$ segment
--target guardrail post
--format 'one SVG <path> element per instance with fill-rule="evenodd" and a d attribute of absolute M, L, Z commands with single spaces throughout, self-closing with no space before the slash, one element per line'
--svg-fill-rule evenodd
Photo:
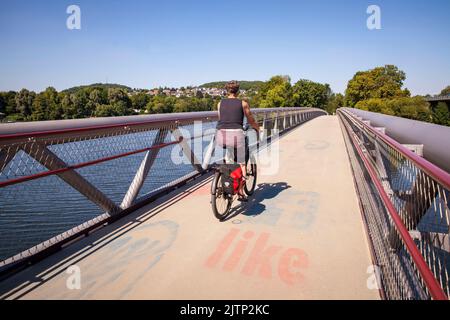
<path fill-rule="evenodd" d="M 160 148 L 156 148 L 146 152 L 145 156 L 130 186 L 122 202 L 120 208 L 125 209 L 131 206 L 139 194 L 140 191 L 157 156 L 159 152 Z M 151 146 L 155 146 L 164 142 L 165 138 L 167 137 L 168 131 L 167 129 L 160 129 L 157 134 Z"/>
<path fill-rule="evenodd" d="M 172 130 L 172 135 L 173 135 L 175 139 L 180 140 L 180 145 L 184 154 L 190 161 L 192 165 L 198 172 L 202 172 L 203 170 L 201 163 L 192 150 L 189 143 L 186 138 L 185 140 L 177 127 L 176 129 Z"/>
<path fill-rule="evenodd" d="M 208 168 L 211 158 L 215 148 L 215 140 L 216 136 L 214 135 L 211 140 L 206 151 L 205 156 L 203 160 L 202 169 L 205 170 Z"/>
<path fill-rule="evenodd" d="M 277 111 L 274 119 L 274 122 L 272 127 L 273 128 L 271 129 L 275 131 L 276 129 L 278 132 L 279 128 L 279 114 Z M 272 133 L 272 132 L 271 130 L 271 135 Z"/>
<path fill-rule="evenodd" d="M 263 116 L 262 127 L 259 134 L 260 136 L 260 141 L 265 141 L 263 140 L 267 138 L 266 130 L 267 128 L 267 116 L 265 112 Z"/>

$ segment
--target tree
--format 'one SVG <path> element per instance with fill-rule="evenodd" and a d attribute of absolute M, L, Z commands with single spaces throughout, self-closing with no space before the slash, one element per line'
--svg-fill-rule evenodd
<path fill-rule="evenodd" d="M 286 76 L 274 76 L 267 82 L 262 85 L 260 90 L 254 100 L 254 102 L 258 107 L 263 108 L 270 108 L 287 107 L 291 105 L 292 99 L 292 90 L 290 81 L 290 77 Z"/>
<path fill-rule="evenodd" d="M 141 93 L 136 94 L 132 96 L 131 97 L 132 108 L 135 109 L 139 110 L 144 109 L 150 100 L 149 96 L 145 93 L 139 92 Z"/>
<path fill-rule="evenodd" d="M 33 102 L 33 108 L 32 106 L 33 111 L 31 116 L 31 120 L 36 121 L 43 121 L 48 119 L 48 111 L 49 107 L 48 106 L 48 102 L 44 94 L 43 93 L 39 93 L 36 97 Z"/>
<path fill-rule="evenodd" d="M 108 90 L 108 96 L 109 104 L 114 107 L 114 109 L 119 113 L 116 115 L 128 115 L 132 113 L 131 109 L 132 105 L 131 101 L 127 93 L 127 92 L 122 89 L 118 89 L 114 88 Z"/>
<path fill-rule="evenodd" d="M 416 97 L 402 97 L 387 99 L 374 98 L 360 101 L 355 105 L 355 108 L 375 112 L 406 118 L 422 121 L 430 122 L 432 120 L 430 106 L 422 97 Z"/>
<path fill-rule="evenodd" d="M 15 95 L 16 110 L 21 113 L 23 119 L 26 119 L 31 115 L 33 102 L 36 96 L 35 92 L 31 92 L 26 89 L 22 89 L 20 92 Z"/>
<path fill-rule="evenodd" d="M 95 88 L 89 92 L 89 101 L 96 105 L 106 104 L 108 99 L 108 95 L 106 90 L 102 88 Z"/>
<path fill-rule="evenodd" d="M 0 113 L 1 113 L 5 114 L 6 108 L 6 101 L 4 93 L 0 92 Z"/>
<path fill-rule="evenodd" d="M 445 96 L 450 95 L 450 86 L 448 86 L 442 90 L 440 94 L 440 95 Z"/>
<path fill-rule="evenodd" d="M 5 118 L 8 120 L 13 121 L 20 120 L 21 116 L 19 114 L 15 114 L 16 106 L 15 101 L 15 97 L 16 93 L 12 94 L 12 92 L 0 92 L 0 121 Z"/>
<path fill-rule="evenodd" d="M 97 105 L 94 113 L 96 117 L 105 117 L 116 116 L 120 116 L 120 110 L 115 107 L 111 105 Z"/>
<path fill-rule="evenodd" d="M 433 112 L 433 122 L 440 125 L 449 125 L 450 127 L 450 113 L 447 106 L 445 102 L 439 102 L 435 108 Z"/>
<path fill-rule="evenodd" d="M 322 84 L 318 83 L 308 80 L 302 79 L 297 82 L 292 88 L 292 100 L 294 106 L 302 107 L 319 108 L 325 109 L 326 106 L 331 95 L 331 90 L 328 84 Z"/>
<path fill-rule="evenodd" d="M 395 112 L 388 107 L 388 102 L 386 99 L 374 98 L 370 98 L 372 99 L 363 100 L 358 102 L 354 107 L 358 109 L 361 109 L 367 111 L 381 113 L 391 115 L 395 115 Z"/>
<path fill-rule="evenodd" d="M 87 109 L 88 99 L 88 95 L 86 91 L 84 90 L 80 90 L 75 93 L 70 95 L 71 102 L 72 100 L 73 108 L 74 118 L 83 118 L 92 116 L 92 114 L 88 108 Z"/>
<path fill-rule="evenodd" d="M 387 103 L 388 109 L 393 110 L 394 115 L 401 117 L 412 119 L 420 121 L 431 122 L 432 120 L 432 113 L 430 108 L 430 104 L 421 97 L 417 96 L 415 97 L 398 97 L 400 98 L 389 99 Z"/>
<path fill-rule="evenodd" d="M 406 78 L 406 74 L 395 66 L 391 65 L 387 65 L 383 67 L 378 67 L 371 70 L 357 72 L 349 82 L 345 93 L 346 97 L 346 106 L 353 107 L 360 101 L 375 98 L 385 99 L 383 98 L 406 97 L 410 96 L 410 92 L 406 89 L 402 89 L 403 83 Z"/>
<path fill-rule="evenodd" d="M 336 94 L 333 93 L 330 97 L 325 109 L 329 114 L 335 114 L 337 109 L 343 107 L 344 107 L 345 97 L 341 94 L 340 93 Z"/>
<path fill-rule="evenodd" d="M 163 95 L 160 95 L 153 97 L 153 99 L 148 103 L 146 109 L 147 107 L 148 112 L 153 114 L 164 113 L 169 113 L 173 112 L 174 107 L 177 100 L 177 98 L 168 96 L 169 97 L 167 97 Z"/>
<path fill-rule="evenodd" d="M 190 104 L 188 100 L 189 99 L 178 99 L 175 104 L 173 110 L 173 112 L 187 112 L 191 111 L 190 108 Z"/>
<path fill-rule="evenodd" d="M 15 98 L 17 94 L 15 91 L 10 91 L 6 92 L 3 92 L 1 93 L 4 113 L 7 115 L 15 114 L 17 111 Z"/>
<path fill-rule="evenodd" d="M 76 112 L 74 104 L 71 98 L 72 95 L 67 93 L 61 92 L 59 95 L 59 99 L 63 113 L 63 118 L 66 119 L 74 119 L 76 114 Z"/>
<path fill-rule="evenodd" d="M 47 110 L 46 115 L 47 113 L 47 118 L 44 120 L 57 120 L 62 119 L 63 115 L 63 110 L 59 100 L 58 93 L 55 88 L 51 87 L 49 87 L 41 94 L 43 94 L 45 101 L 46 99 Z"/>
<path fill-rule="evenodd" d="M 84 117 L 89 117 L 95 114 L 96 108 L 100 105 L 107 104 L 108 102 L 106 89 L 102 87 L 88 87 L 80 90 L 84 91 L 87 98 L 87 100 L 86 104 L 83 108 L 82 114 L 83 112 Z"/>

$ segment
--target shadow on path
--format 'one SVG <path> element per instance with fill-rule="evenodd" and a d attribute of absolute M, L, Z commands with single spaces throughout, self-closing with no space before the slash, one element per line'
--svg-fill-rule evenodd
<path fill-rule="evenodd" d="M 226 217 L 222 219 L 222 223 L 223 222 L 227 221 L 241 214 L 250 217 L 254 217 L 262 214 L 266 210 L 266 206 L 262 202 L 266 200 L 272 199 L 276 197 L 282 192 L 292 187 L 285 182 L 279 182 L 277 183 L 265 183 L 259 184 L 255 190 L 254 194 L 250 197 L 248 203 L 242 203 L 235 207 L 231 209 L 230 213 Z"/>

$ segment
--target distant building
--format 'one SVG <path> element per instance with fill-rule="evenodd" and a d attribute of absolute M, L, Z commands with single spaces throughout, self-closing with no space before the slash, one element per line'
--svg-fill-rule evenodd
<path fill-rule="evenodd" d="M 144 92 L 151 96 L 156 96 L 160 94 L 163 94 L 167 96 L 171 96 L 179 98 L 186 97 L 206 96 L 215 97 L 225 97 L 227 94 L 226 90 L 222 88 L 215 88 L 193 87 L 183 87 L 179 88 L 155 88 Z M 250 92 L 245 90 L 241 90 L 241 95 L 245 95 Z"/>
<path fill-rule="evenodd" d="M 159 93 L 159 89 L 152 89 L 154 90 L 149 90 L 148 93 L 149 95 L 154 96 L 158 95 Z"/>

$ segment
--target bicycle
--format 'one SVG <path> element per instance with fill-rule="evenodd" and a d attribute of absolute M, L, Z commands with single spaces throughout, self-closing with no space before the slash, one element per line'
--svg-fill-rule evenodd
<path fill-rule="evenodd" d="M 211 201 L 213 213 L 217 219 L 222 220 L 229 214 L 232 204 L 238 197 L 238 191 L 244 182 L 244 191 L 247 196 L 251 196 L 254 192 L 256 186 L 257 172 L 257 165 L 254 155 L 250 153 L 248 134 L 249 127 L 247 124 L 244 128 L 245 138 L 246 157 L 245 166 L 247 175 L 247 179 L 244 180 L 241 168 L 239 164 L 231 164 L 227 163 L 227 159 L 224 159 L 224 163 L 215 168 L 214 178 L 211 187 Z"/>

